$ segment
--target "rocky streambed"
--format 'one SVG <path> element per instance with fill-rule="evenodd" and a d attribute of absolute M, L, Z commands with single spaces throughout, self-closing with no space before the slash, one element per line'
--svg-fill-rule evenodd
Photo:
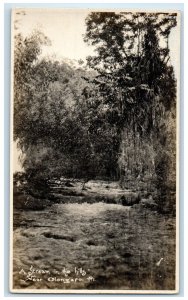
<path fill-rule="evenodd" d="M 59 201 L 50 204 L 42 209 L 28 209 L 14 208 L 13 260 L 13 289 L 54 289 L 65 290 L 69 289 L 140 290 L 163 290 L 174 289 L 175 277 L 175 218 L 158 214 L 157 211 L 148 209 L 140 202 L 132 206 L 128 205 L 123 205 L 117 201 L 108 204 L 105 200 L 108 194 L 122 196 L 122 192 L 116 185 L 104 183 L 99 186 L 98 182 L 87 183 L 82 191 L 79 186 L 66 186 L 67 194 L 74 189 L 75 195 L 65 195 L 72 198 L 62 198 L 62 184 L 55 183 L 53 192 L 57 200 L 59 195 Z M 91 199 L 101 199 L 98 203 Z M 104 198 L 97 198 L 99 195 Z"/>

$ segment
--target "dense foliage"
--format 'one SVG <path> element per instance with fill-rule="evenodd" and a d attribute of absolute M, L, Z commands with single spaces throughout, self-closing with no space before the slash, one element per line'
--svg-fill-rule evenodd
<path fill-rule="evenodd" d="M 169 191 L 175 191 L 175 159 L 176 83 L 173 68 L 170 64 L 169 36 L 172 28 L 176 26 L 176 15 L 164 13 L 131 13 L 95 12 L 87 15 L 85 41 L 95 47 L 97 55 L 87 58 L 87 68 L 82 66 L 82 62 L 74 68 L 66 61 L 54 61 L 40 57 L 41 47 L 50 43 L 47 37 L 37 31 L 25 39 L 19 33 L 15 38 L 14 73 L 14 137 L 18 142 L 23 154 L 23 166 L 28 177 L 34 182 L 34 178 L 47 180 L 53 176 L 62 176 L 82 178 L 107 178 L 120 181 L 122 185 L 130 187 L 131 182 L 139 189 L 142 182 L 147 182 L 147 188 L 152 189 L 152 182 L 156 188 L 158 201 L 163 207 L 169 196 Z"/>
<path fill-rule="evenodd" d="M 121 183 L 129 188 L 132 181 L 132 187 L 139 186 L 142 181 L 150 181 L 150 190 L 152 181 L 157 188 L 157 193 L 156 197 L 162 208 L 166 202 L 173 202 L 175 198 L 171 201 L 169 194 L 169 190 L 175 191 L 175 185 L 176 181 L 175 172 L 176 151 L 175 146 L 176 98 L 176 82 L 173 69 L 169 62 L 170 57 L 169 42 L 169 36 L 172 28 L 176 26 L 176 15 L 161 13 L 157 14 L 133 13 L 100 13 L 96 12 L 89 15 L 86 21 L 87 29 L 85 40 L 95 46 L 97 55 L 93 57 L 88 57 L 88 62 L 89 66 L 97 71 L 98 75 L 94 81 L 103 98 L 103 102 L 107 107 L 106 113 L 109 124 L 115 126 L 119 139 L 120 147 L 118 165 L 120 175 Z"/>

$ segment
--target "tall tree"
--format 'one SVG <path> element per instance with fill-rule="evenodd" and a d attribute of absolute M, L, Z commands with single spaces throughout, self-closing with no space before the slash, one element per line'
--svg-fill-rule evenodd
<path fill-rule="evenodd" d="M 88 58 L 88 65 L 99 73 L 93 81 L 102 97 L 102 104 L 106 106 L 106 121 L 109 122 L 109 127 L 115 125 L 119 139 L 119 146 L 122 141 L 126 150 L 130 141 L 127 135 L 132 136 L 131 141 L 134 150 L 144 147 L 145 143 L 152 145 L 154 152 L 152 156 L 156 158 L 153 163 L 155 172 L 158 178 L 162 175 L 162 181 L 165 177 L 165 172 L 159 170 L 160 169 L 157 157 L 162 159 L 161 150 L 166 143 L 168 133 L 166 131 L 165 117 L 169 114 L 169 111 L 175 111 L 176 90 L 176 86 L 173 69 L 169 62 L 170 54 L 168 39 L 172 28 L 176 26 L 176 14 L 160 13 L 110 13 L 96 12 L 90 14 L 86 20 L 87 28 L 84 41 L 95 46 L 97 55 Z M 166 172 L 169 166 L 165 165 Z M 135 159 L 135 156 L 132 161 L 132 166 Z M 118 152 L 122 151 L 122 144 L 121 148 Z"/>

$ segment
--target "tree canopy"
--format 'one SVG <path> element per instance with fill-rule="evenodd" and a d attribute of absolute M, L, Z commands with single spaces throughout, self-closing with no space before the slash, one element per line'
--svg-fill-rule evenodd
<path fill-rule="evenodd" d="M 66 62 L 47 59 L 40 57 L 42 46 L 51 44 L 48 38 L 38 31 L 25 38 L 19 34 L 15 36 L 14 71 L 14 139 L 19 141 L 19 146 L 24 154 L 23 165 L 26 172 L 35 173 L 37 169 L 49 176 L 56 176 L 60 175 L 93 178 L 99 177 L 120 180 L 122 184 L 129 178 L 134 181 L 138 178 L 146 178 L 149 173 L 159 184 L 175 186 L 175 132 L 176 108 L 176 82 L 173 68 L 170 61 L 169 36 L 172 28 L 176 26 L 176 13 L 167 13 L 91 12 L 86 19 L 86 32 L 84 38 L 85 42 L 94 46 L 96 55 L 87 57 L 87 69 L 81 60 L 76 68 Z M 170 179 L 167 173 L 174 174 Z M 144 160 L 148 154 L 148 161 Z"/>

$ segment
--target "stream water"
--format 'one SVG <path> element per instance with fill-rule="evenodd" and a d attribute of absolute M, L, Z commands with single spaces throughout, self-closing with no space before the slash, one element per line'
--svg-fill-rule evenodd
<path fill-rule="evenodd" d="M 15 289 L 112 289 L 140 289 L 144 290 L 165 289 L 174 289 L 175 273 L 175 219 L 163 216 L 149 210 L 143 209 L 138 205 L 132 207 L 128 207 L 116 204 L 96 203 L 91 204 L 87 203 L 60 204 L 53 205 L 43 210 L 35 211 L 14 210 L 13 259 L 13 284 Z"/>

